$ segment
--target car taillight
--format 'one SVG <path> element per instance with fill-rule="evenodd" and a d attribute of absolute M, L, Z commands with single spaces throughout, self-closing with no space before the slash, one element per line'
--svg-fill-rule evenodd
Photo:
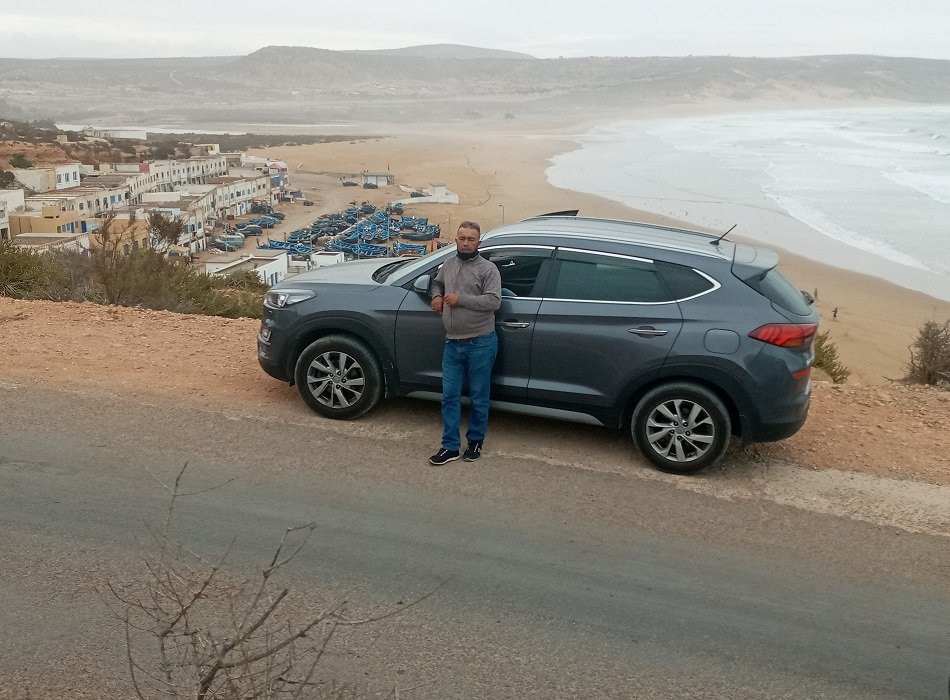
<path fill-rule="evenodd" d="M 817 324 L 767 324 L 756 328 L 747 335 L 754 339 L 781 347 L 796 348 L 805 346 L 811 341 L 817 330 Z"/>

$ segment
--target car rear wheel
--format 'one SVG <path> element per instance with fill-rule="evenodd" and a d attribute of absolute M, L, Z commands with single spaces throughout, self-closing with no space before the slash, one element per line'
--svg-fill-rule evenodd
<path fill-rule="evenodd" d="M 647 393 L 636 406 L 631 421 L 632 436 L 642 455 L 660 471 L 679 474 L 695 473 L 714 465 L 726 453 L 731 435 L 731 423 L 728 411 L 722 401 L 711 391 L 701 386 L 685 382 L 677 382 L 658 387 Z"/>
<path fill-rule="evenodd" d="M 374 353 L 362 342 L 352 337 L 341 335 L 330 335 L 315 341 L 302 352 L 295 366 L 295 382 L 299 392 L 309 407 L 318 414 L 332 419 L 349 420 L 361 416 L 371 409 L 382 397 L 384 382 L 381 367 Z"/>

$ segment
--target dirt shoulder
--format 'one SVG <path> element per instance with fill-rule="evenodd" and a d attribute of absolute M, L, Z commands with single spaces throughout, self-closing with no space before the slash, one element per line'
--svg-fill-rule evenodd
<path fill-rule="evenodd" d="M 81 303 L 29 302 L 0 297 L 0 327 L 4 337 L 0 381 L 9 384 L 23 381 L 127 395 L 179 397 L 182 401 L 231 406 L 237 411 L 263 411 L 300 416 L 300 401 L 293 390 L 265 375 L 257 364 L 254 342 L 259 322 L 249 319 L 226 319 Z M 950 432 L 946 428 L 950 412 L 950 391 L 896 385 L 863 387 L 816 382 L 809 421 L 797 435 L 783 442 L 750 446 L 735 453 L 738 461 L 774 461 L 814 470 L 839 470 L 950 486 Z"/>

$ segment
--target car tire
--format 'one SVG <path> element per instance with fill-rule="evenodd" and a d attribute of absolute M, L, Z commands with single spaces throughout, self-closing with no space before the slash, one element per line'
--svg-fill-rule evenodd
<path fill-rule="evenodd" d="M 369 347 L 355 338 L 344 335 L 331 335 L 319 339 L 308 346 L 300 355 L 295 366 L 295 383 L 303 399 L 314 412 L 331 419 L 351 420 L 362 416 L 377 404 L 383 395 L 384 380 L 379 361 Z"/>
<path fill-rule="evenodd" d="M 644 458 L 661 471 L 678 474 L 696 473 L 712 466 L 726 453 L 731 437 L 731 422 L 728 410 L 720 399 L 711 391 L 699 385 L 686 382 L 676 382 L 657 387 L 643 396 L 634 409 L 631 421 L 631 431 L 634 441 Z"/>

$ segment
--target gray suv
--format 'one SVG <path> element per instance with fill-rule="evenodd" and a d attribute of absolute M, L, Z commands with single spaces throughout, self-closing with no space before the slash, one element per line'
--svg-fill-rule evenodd
<path fill-rule="evenodd" d="M 503 299 L 495 318 L 500 347 L 492 378 L 492 407 L 630 430 L 640 453 L 660 470 L 687 474 L 713 465 L 725 452 L 733 434 L 746 443 L 781 440 L 794 434 L 806 421 L 811 389 L 812 342 L 819 320 L 808 295 L 795 289 L 777 270 L 777 254 L 694 231 L 631 222 L 548 214 L 483 233 L 480 252 L 500 269 Z M 258 343 L 259 363 L 270 376 L 296 384 L 305 402 L 320 415 L 344 420 L 361 416 L 385 396 L 441 397 L 442 320 L 430 308 L 429 284 L 441 263 L 456 252 L 453 246 L 415 258 L 362 260 L 326 267 L 285 280 L 267 291 Z"/>

